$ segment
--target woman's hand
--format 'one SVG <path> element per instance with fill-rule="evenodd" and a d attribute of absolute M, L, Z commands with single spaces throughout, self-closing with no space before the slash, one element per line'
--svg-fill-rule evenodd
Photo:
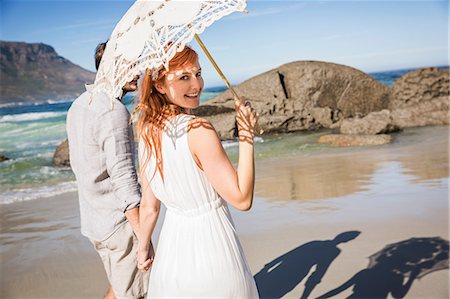
<path fill-rule="evenodd" d="M 253 139 L 256 125 L 258 119 L 258 115 L 255 110 L 252 106 L 250 102 L 243 97 L 241 99 L 235 101 L 236 119 L 238 130 L 238 136 L 240 141 L 248 141 L 253 143 Z"/>
<path fill-rule="evenodd" d="M 153 262 L 155 253 L 154 254 L 154 249 L 151 241 L 148 248 L 148 249 L 143 248 L 139 248 L 137 254 L 137 268 L 143 272 L 147 272 L 150 268 Z"/>

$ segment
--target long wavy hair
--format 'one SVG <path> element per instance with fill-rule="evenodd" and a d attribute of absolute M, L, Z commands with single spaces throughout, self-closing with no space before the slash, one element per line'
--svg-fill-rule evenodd
<path fill-rule="evenodd" d="M 195 63 L 198 59 L 198 55 L 190 46 L 185 46 L 185 48 L 174 56 L 169 63 L 169 70 L 162 69 L 158 73 L 156 80 L 152 79 L 152 71 L 147 69 L 144 76 L 140 90 L 140 100 L 133 113 L 138 113 L 137 128 L 137 134 L 139 138 L 143 140 L 146 150 L 139 154 L 140 158 L 146 152 L 145 160 L 140 166 L 140 171 L 141 175 L 145 175 L 145 169 L 152 155 L 155 155 L 156 163 L 156 169 L 149 181 L 153 178 L 158 170 L 164 181 L 163 170 L 163 163 L 161 150 L 162 140 L 162 133 L 166 121 L 173 116 L 186 112 L 183 108 L 171 103 L 165 94 L 161 94 L 156 88 L 156 83 L 164 85 L 165 76 L 167 72 L 175 68 L 180 67 L 188 63 Z"/>

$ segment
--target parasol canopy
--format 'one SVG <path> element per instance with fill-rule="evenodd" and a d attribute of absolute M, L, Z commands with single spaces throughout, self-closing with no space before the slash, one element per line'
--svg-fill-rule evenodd
<path fill-rule="evenodd" d="M 371 268 L 375 266 L 379 263 L 388 263 L 392 266 L 394 271 L 405 276 L 409 276 L 412 271 L 418 273 L 417 278 L 421 278 L 427 274 L 439 270 L 448 269 L 449 265 L 449 242 L 439 237 L 435 237 L 431 238 L 413 238 L 400 242 L 387 245 L 381 250 L 369 257 L 370 262 L 368 268 Z"/>
<path fill-rule="evenodd" d="M 168 68 L 169 62 L 175 55 L 177 51 L 181 51 L 196 35 L 201 33 L 215 21 L 235 11 L 245 11 L 246 1 L 242 0 L 198 1 L 160 1 L 138 0 L 129 9 L 116 26 L 108 42 L 94 82 L 93 92 L 105 92 L 112 100 L 122 96 L 122 87 L 135 76 L 147 69 L 158 70 L 163 67 Z"/>

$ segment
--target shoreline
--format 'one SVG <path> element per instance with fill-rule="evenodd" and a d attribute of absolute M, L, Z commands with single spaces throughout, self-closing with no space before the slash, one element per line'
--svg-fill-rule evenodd
<path fill-rule="evenodd" d="M 316 252 L 321 252 L 322 258 L 335 254 L 319 283 L 313 289 L 310 298 L 316 298 L 341 285 L 364 269 L 368 273 L 374 268 L 370 265 L 370 257 L 389 245 L 419 238 L 432 242 L 438 238 L 448 240 L 448 190 L 449 186 L 448 163 L 448 127 L 408 130 L 390 145 L 371 148 L 345 149 L 310 155 L 287 155 L 256 160 L 257 171 L 254 206 L 249 212 L 242 213 L 230 208 L 239 237 L 253 274 L 257 276 L 257 281 L 299 280 L 293 289 L 285 293 L 283 298 L 299 298 L 304 291 L 306 281 L 320 264 L 307 264 L 317 259 Z M 107 287 L 107 281 L 100 259 L 87 239 L 80 234 L 79 213 L 76 191 L 47 198 L 1 205 L 1 255 L 2 275 L 1 298 L 100 298 Z M 404 298 L 449 298 L 449 268 L 433 272 L 414 280 Z M 283 268 L 263 274 L 266 265 L 276 260 L 283 260 L 285 264 L 294 266 L 295 271 Z M 336 235 L 357 232 L 358 236 L 347 242 L 329 247 Z M 372 276 L 373 282 L 359 281 L 360 288 L 380 281 L 382 277 Z M 350 287 L 336 296 L 348 297 L 352 291 Z M 156 239 L 161 225 L 162 216 L 156 227 Z M 393 271 L 384 271 L 382 275 L 389 275 Z M 314 244 L 317 250 L 307 249 Z M 405 272 L 404 284 L 409 274 Z"/>
<path fill-rule="evenodd" d="M 446 125 L 441 126 L 432 126 L 409 128 L 403 130 L 392 134 L 394 138 L 392 143 L 384 145 L 374 146 L 344 147 L 340 147 L 318 144 L 317 140 L 322 135 L 328 134 L 333 131 L 329 129 L 323 129 L 315 131 L 301 131 L 297 132 L 269 134 L 265 138 L 259 137 L 255 144 L 256 163 L 271 163 L 278 164 L 280 159 L 295 159 L 308 157 L 332 159 L 335 157 L 341 157 L 353 153 L 359 155 L 370 152 L 374 154 L 379 150 L 385 150 L 392 151 L 399 148 L 404 149 L 410 147 L 414 148 L 420 145 L 415 135 L 419 135 L 426 138 L 422 142 L 440 142 L 433 136 L 437 130 L 439 135 L 449 131 L 450 127 Z M 50 184 L 43 183 L 43 185 L 35 186 L 26 186 L 10 190 L 5 190 L 0 192 L 3 199 L 0 205 L 31 200 L 37 200 L 67 193 L 65 190 L 76 191 L 76 182 L 73 177 L 73 180 L 57 180 Z M 237 160 L 238 142 L 222 141 L 234 165 Z M 51 166 L 60 170 L 72 172 L 69 167 L 63 167 Z M 283 150 L 278 149 L 284 144 L 290 148 Z M 431 137 L 425 136 L 431 132 Z M 277 153 L 275 154 L 271 153 L 274 149 Z M 272 143 L 272 147 L 266 145 Z M 290 167 L 289 162 L 285 166 Z M 294 144 L 298 148 L 293 148 Z M 17 196 L 21 197 L 19 200 Z"/>

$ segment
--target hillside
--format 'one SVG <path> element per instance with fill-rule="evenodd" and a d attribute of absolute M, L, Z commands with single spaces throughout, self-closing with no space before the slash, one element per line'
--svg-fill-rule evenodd
<path fill-rule="evenodd" d="M 84 91 L 84 84 L 94 80 L 95 74 L 82 68 L 57 54 L 53 47 L 42 43 L 36 43 L 8 42 L 0 41 L 0 104 L 15 102 L 37 102 L 49 99 L 57 99 L 72 98 L 78 95 Z"/>

